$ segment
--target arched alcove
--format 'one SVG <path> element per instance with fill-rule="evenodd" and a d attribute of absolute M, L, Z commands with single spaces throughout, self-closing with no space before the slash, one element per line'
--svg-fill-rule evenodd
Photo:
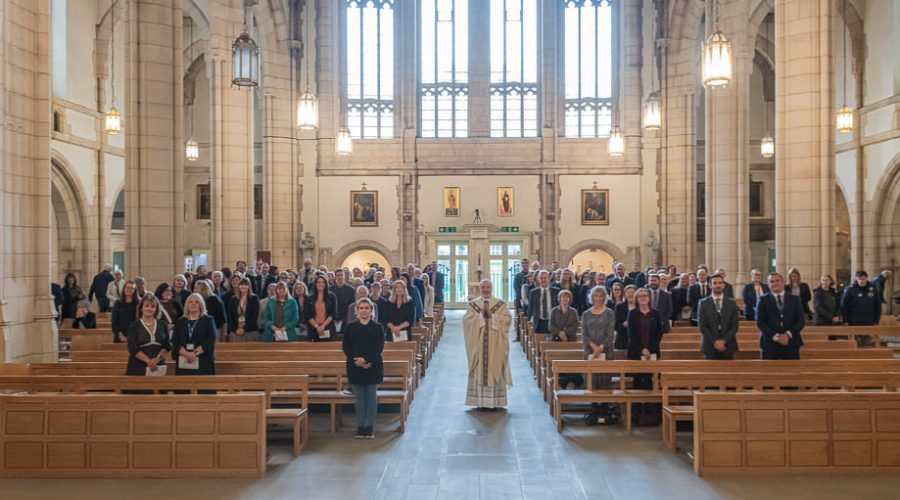
<path fill-rule="evenodd" d="M 366 262 L 357 263 L 356 265 L 351 265 L 347 262 L 353 257 L 354 259 L 379 258 L 376 262 L 389 268 L 391 262 L 396 262 L 395 253 L 383 245 L 377 242 L 368 240 L 360 240 L 348 244 L 335 251 L 331 260 L 335 267 L 339 266 L 356 267 L 363 269 Z"/>
<path fill-rule="evenodd" d="M 595 240 L 585 240 L 573 246 L 568 252 L 564 252 L 565 258 L 562 263 L 577 272 L 583 271 L 589 268 L 593 271 L 600 271 L 606 273 L 610 273 L 613 261 L 621 261 L 625 258 L 625 253 L 613 244 L 604 240 Z"/>
<path fill-rule="evenodd" d="M 351 269 L 358 268 L 365 272 L 373 263 L 385 268 L 389 267 L 389 263 L 387 257 L 375 250 L 369 249 L 361 249 L 352 253 L 343 259 L 341 266 Z"/>
<path fill-rule="evenodd" d="M 836 245 L 835 256 L 835 279 L 838 284 L 846 284 L 850 282 L 852 274 L 851 265 L 851 222 L 848 204 L 842 188 L 836 185 L 835 190 L 835 241 Z"/>
<path fill-rule="evenodd" d="M 85 201 L 86 197 L 80 184 L 63 158 L 54 151 L 51 163 L 51 279 L 58 282 L 69 272 L 75 273 L 80 282 L 87 280 L 90 272 L 88 260 L 87 236 L 89 226 Z"/>

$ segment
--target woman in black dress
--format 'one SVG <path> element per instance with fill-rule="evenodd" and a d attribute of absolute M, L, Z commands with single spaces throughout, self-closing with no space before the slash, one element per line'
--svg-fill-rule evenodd
<path fill-rule="evenodd" d="M 165 357 L 171 350 L 166 323 L 159 320 L 160 304 L 154 295 L 148 293 L 141 299 L 139 307 L 141 313 L 139 318 L 130 325 L 127 331 L 127 341 L 129 354 L 126 375 L 136 375 L 141 376 L 149 374 L 158 375 L 165 374 L 160 370 L 165 367 Z"/>
<path fill-rule="evenodd" d="M 217 334 L 217 340 L 224 341 L 225 327 L 227 321 L 227 317 L 224 305 L 220 297 L 214 293 L 214 286 L 212 282 L 208 280 L 199 280 L 195 285 L 196 291 L 203 296 L 206 306 L 207 314 L 211 316 L 215 323 Z"/>
<path fill-rule="evenodd" d="M 791 268 L 788 272 L 788 281 L 785 287 L 785 293 L 790 293 L 800 298 L 805 316 L 807 320 L 812 320 L 813 318 L 812 312 L 810 306 L 810 302 L 812 299 L 812 293 L 808 284 L 802 280 L 799 270 L 796 268 Z"/>
<path fill-rule="evenodd" d="M 111 321 L 114 338 L 114 342 L 119 343 L 128 341 L 126 334 L 128 329 L 138 316 L 138 304 L 140 300 L 137 296 L 136 286 L 133 281 L 127 281 L 123 288 L 120 300 L 116 301 L 113 308 Z"/>
<path fill-rule="evenodd" d="M 407 287 L 401 279 L 393 283 L 390 301 L 381 317 L 381 321 L 386 330 L 386 340 L 390 342 L 403 339 L 407 340 L 411 340 L 410 330 L 414 323 L 415 319 L 415 310 L 413 302 L 409 298 Z"/>
<path fill-rule="evenodd" d="M 634 285 L 627 285 L 624 292 L 625 300 L 615 305 L 614 310 L 616 323 L 615 326 L 616 333 L 615 344 L 615 349 L 627 349 L 629 345 L 629 318 L 631 311 L 637 307 L 636 298 L 637 287 Z"/>
<path fill-rule="evenodd" d="M 813 294 L 814 312 L 814 324 L 818 326 L 828 326 L 839 325 L 841 321 L 839 306 L 840 303 L 839 298 L 834 286 L 834 280 L 830 275 L 826 274 L 821 276 L 820 281 L 820 286 L 816 288 Z"/>
<path fill-rule="evenodd" d="M 154 294 L 159 300 L 161 317 L 167 324 L 169 333 L 171 338 L 176 322 L 183 314 L 183 306 L 174 297 L 174 291 L 172 287 L 169 283 L 163 282 L 156 289 Z"/>
<path fill-rule="evenodd" d="M 628 337 L 627 356 L 629 360 L 649 360 L 660 357 L 660 346 L 662 335 L 661 323 L 659 313 L 650 307 L 650 293 L 648 289 L 642 288 L 637 292 L 636 297 L 637 306 L 628 313 Z M 652 377 L 648 374 L 634 374 L 634 388 L 639 389 L 652 389 Z"/>
<path fill-rule="evenodd" d="M 385 334 L 383 327 L 372 319 L 373 303 L 367 298 L 361 298 L 356 302 L 359 321 L 345 325 L 342 347 L 347 359 L 346 363 L 348 380 L 353 390 L 358 427 L 355 435 L 357 439 L 374 439 L 374 425 L 377 412 L 377 385 L 383 381 L 383 368 L 382 353 L 384 348 Z"/>
<path fill-rule="evenodd" d="M 233 342 L 260 342 L 260 328 L 258 321 L 260 314 L 260 305 L 258 297 L 252 291 L 252 286 L 249 278 L 244 277 L 238 280 L 235 290 L 226 305 L 226 311 L 228 326 L 229 340 Z M 238 276 L 237 272 L 231 277 Z"/>
<path fill-rule="evenodd" d="M 185 309 L 185 314 L 177 321 L 172 340 L 173 353 L 176 353 L 176 375 L 213 375 L 215 371 L 214 364 L 215 360 L 214 349 L 216 338 L 216 332 L 214 320 L 206 314 L 206 308 L 204 299 L 199 293 L 193 293 L 186 298 Z"/>
<path fill-rule="evenodd" d="M 86 297 L 81 288 L 77 283 L 77 277 L 72 273 L 66 274 L 64 285 L 62 291 L 64 299 L 61 314 L 62 312 L 62 318 L 74 318 L 78 303 Z"/>

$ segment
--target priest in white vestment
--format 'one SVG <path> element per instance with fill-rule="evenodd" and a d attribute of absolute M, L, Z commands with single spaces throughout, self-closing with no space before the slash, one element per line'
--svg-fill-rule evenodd
<path fill-rule="evenodd" d="M 481 296 L 469 302 L 463 324 L 469 371 L 466 405 L 486 409 L 493 409 L 507 406 L 507 387 L 513 386 L 509 364 L 509 329 L 512 319 L 508 306 L 505 302 L 492 296 L 492 283 L 488 280 L 483 280 L 480 284 Z"/>

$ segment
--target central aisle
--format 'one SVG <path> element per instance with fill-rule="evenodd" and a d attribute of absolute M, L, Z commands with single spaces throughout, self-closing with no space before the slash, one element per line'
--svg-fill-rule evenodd
<path fill-rule="evenodd" d="M 449 311 L 445 334 L 416 396 L 404 435 L 396 433 L 397 420 L 392 413 L 379 416 L 376 441 L 354 441 L 355 420 L 348 406 L 340 433 L 330 437 L 326 414 L 313 414 L 310 444 L 301 457 L 292 459 L 288 439 L 269 439 L 269 470 L 262 480 L 200 480 L 196 479 L 140 480 L 0 480 L 3 498 L 121 499 L 205 498 L 352 500 L 507 500 L 531 499 L 535 500 L 761 498 L 821 499 L 826 498 L 893 498 L 900 487 L 900 478 L 804 478 L 700 480 L 694 474 L 687 456 L 666 453 L 657 428 L 637 429 L 629 436 L 622 427 L 587 427 L 573 417 L 563 434 L 558 434 L 518 342 L 511 345 L 511 367 L 515 385 L 509 392 L 510 405 L 507 412 L 481 413 L 464 407 L 467 377 L 465 352 L 461 328 L 462 311 Z"/>

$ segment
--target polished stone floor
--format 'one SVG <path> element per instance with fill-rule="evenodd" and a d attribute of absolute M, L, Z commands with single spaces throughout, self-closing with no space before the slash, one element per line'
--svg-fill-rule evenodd
<path fill-rule="evenodd" d="M 287 441 L 270 439 L 271 458 L 267 475 L 260 480 L 0 480 L 0 498 L 131 499 L 281 498 L 409 500 L 488 500 L 664 499 L 743 498 L 754 499 L 899 498 L 899 477 L 855 478 L 830 477 L 702 480 L 694 475 L 688 455 L 667 453 L 660 440 L 658 428 L 638 429 L 630 436 L 621 427 L 597 428 L 573 421 L 558 435 L 518 343 L 511 347 L 511 361 L 515 387 L 511 388 L 508 412 L 480 413 L 465 408 L 466 364 L 459 312 L 449 312 L 446 334 L 416 396 L 405 434 L 395 432 L 397 421 L 389 414 L 379 417 L 376 441 L 352 440 L 352 416 L 345 417 L 346 426 L 334 437 L 327 435 L 327 415 L 314 414 L 311 444 L 300 458 L 292 459 Z"/>

